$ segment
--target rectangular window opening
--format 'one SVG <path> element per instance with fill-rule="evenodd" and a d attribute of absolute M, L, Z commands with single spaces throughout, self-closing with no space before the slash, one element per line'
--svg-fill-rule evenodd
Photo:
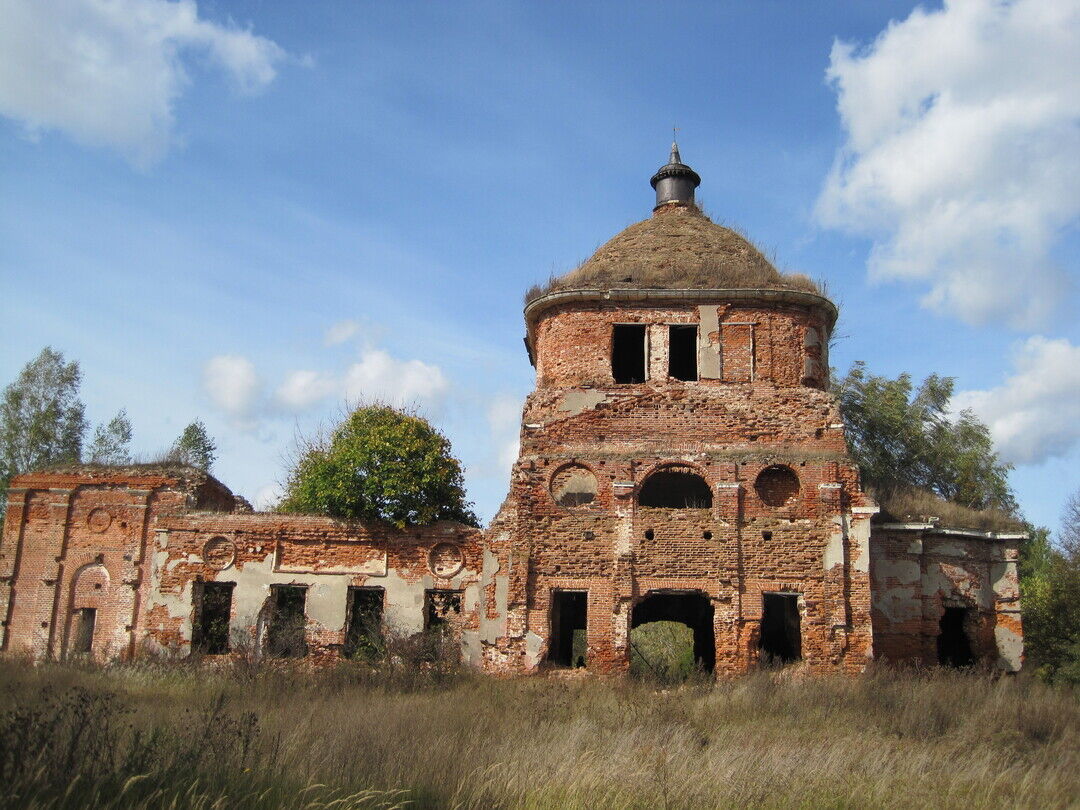
<path fill-rule="evenodd" d="M 698 379 L 697 356 L 698 327 L 694 325 L 671 325 L 669 329 L 669 376 L 676 379 L 686 381 L 694 381 Z"/>
<path fill-rule="evenodd" d="M 549 661 L 559 667 L 585 667 L 587 662 L 587 591 L 554 590 L 551 595 L 550 620 L 550 640 L 548 654 Z"/>
<path fill-rule="evenodd" d="M 346 634 L 343 654 L 349 658 L 359 658 L 370 661 L 380 658 L 384 649 L 383 624 L 384 592 L 383 588 L 351 587 L 348 593 L 348 602 Z"/>
<path fill-rule="evenodd" d="M 72 652 L 76 654 L 92 654 L 95 627 L 96 623 L 96 608 L 83 608 L 74 611 L 74 631 L 72 647 Z"/>
<path fill-rule="evenodd" d="M 624 325 L 618 324 L 613 326 L 611 359 L 614 382 L 620 384 L 643 383 L 646 376 L 646 325 Z"/>
<path fill-rule="evenodd" d="M 266 652 L 272 657 L 286 658 L 301 657 L 307 655 L 306 634 L 306 620 L 305 611 L 307 586 L 273 585 L 271 589 L 271 611 L 269 619 L 266 640 Z"/>
<path fill-rule="evenodd" d="M 463 592 L 459 590 L 430 589 L 425 592 L 424 626 L 427 630 L 448 628 L 454 621 L 454 617 L 459 616 L 461 612 Z"/>
<path fill-rule="evenodd" d="M 766 664 L 784 664 L 801 659 L 801 630 L 798 603 L 798 593 L 762 593 L 762 614 L 759 644 L 762 662 Z"/>
<path fill-rule="evenodd" d="M 193 647 L 204 654 L 215 655 L 229 652 L 229 634 L 234 583 L 214 582 L 196 583 L 196 612 L 193 630 Z"/>

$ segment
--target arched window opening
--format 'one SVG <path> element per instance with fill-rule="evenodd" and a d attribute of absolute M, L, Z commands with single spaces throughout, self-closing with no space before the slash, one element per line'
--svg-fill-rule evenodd
<path fill-rule="evenodd" d="M 712 493 L 706 481 L 698 474 L 687 469 L 669 468 L 652 473 L 641 486 L 638 498 L 639 505 L 645 507 L 682 509 L 699 508 L 712 508 Z"/>

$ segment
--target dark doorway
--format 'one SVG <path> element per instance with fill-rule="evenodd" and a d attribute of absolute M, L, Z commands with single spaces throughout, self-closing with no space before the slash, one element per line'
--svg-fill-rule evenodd
<path fill-rule="evenodd" d="M 697 347 L 698 329 L 696 325 L 671 325 L 669 329 L 669 376 L 684 381 L 694 381 L 698 380 L 697 357 Z"/>
<path fill-rule="evenodd" d="M 384 600 L 384 591 L 380 588 L 350 587 L 349 594 L 346 634 L 343 653 L 348 658 L 356 657 L 368 660 L 373 660 L 381 655 L 383 648 L 382 624 Z"/>
<path fill-rule="evenodd" d="M 73 636 L 71 650 L 74 654 L 91 654 L 93 647 L 94 634 L 96 623 L 96 608 L 83 608 L 74 611 L 74 617 Z"/>
<path fill-rule="evenodd" d="M 452 623 L 453 617 L 461 615 L 463 591 L 457 590 L 432 589 L 425 591 L 425 630 L 443 629 Z"/>
<path fill-rule="evenodd" d="M 641 486 L 638 498 L 639 505 L 647 507 L 685 509 L 683 508 L 712 508 L 712 493 L 709 486 L 701 476 L 692 472 L 680 470 L 663 469 L 650 475 Z"/>
<path fill-rule="evenodd" d="M 197 651 L 210 655 L 223 654 L 229 652 L 229 632 L 233 590 L 236 583 L 210 582 L 195 583 L 196 606 L 193 633 L 193 646 Z"/>
<path fill-rule="evenodd" d="M 969 638 L 964 626 L 969 614 L 968 609 L 957 607 L 946 607 L 939 624 L 940 630 L 937 640 L 938 661 L 940 665 L 952 667 L 963 667 L 972 665 L 975 661 Z"/>
<path fill-rule="evenodd" d="M 627 384 L 644 382 L 646 373 L 646 327 L 642 325 L 614 325 L 612 337 L 612 373 L 615 383 Z"/>
<path fill-rule="evenodd" d="M 759 642 L 762 662 L 768 664 L 783 664 L 799 660 L 801 656 L 801 637 L 800 616 L 798 606 L 798 595 L 793 593 L 762 593 L 762 616 Z"/>
<path fill-rule="evenodd" d="M 631 629 L 650 622 L 665 621 L 678 622 L 686 625 L 693 631 L 693 651 L 695 664 L 706 671 L 712 671 L 715 665 L 715 642 L 713 624 L 714 609 L 708 598 L 702 592 L 652 592 L 634 606 L 631 618 Z"/>
<path fill-rule="evenodd" d="M 587 592 L 556 590 L 551 592 L 550 623 L 550 639 L 547 659 L 557 666 L 568 667 L 586 667 L 587 651 Z"/>
<path fill-rule="evenodd" d="M 305 631 L 306 627 L 305 607 L 306 603 L 306 586 L 274 585 L 271 589 L 271 609 L 266 640 L 266 651 L 269 656 L 282 658 L 301 657 L 307 654 Z"/>

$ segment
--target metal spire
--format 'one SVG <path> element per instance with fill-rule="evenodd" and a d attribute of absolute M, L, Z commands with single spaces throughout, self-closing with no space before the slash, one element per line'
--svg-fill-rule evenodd
<path fill-rule="evenodd" d="M 677 140 L 677 128 L 673 126 L 673 140 L 668 163 L 660 168 L 651 179 L 651 185 L 656 191 L 656 203 L 655 210 L 667 205 L 694 206 L 694 190 L 700 183 L 700 178 L 695 171 L 682 162 Z"/>

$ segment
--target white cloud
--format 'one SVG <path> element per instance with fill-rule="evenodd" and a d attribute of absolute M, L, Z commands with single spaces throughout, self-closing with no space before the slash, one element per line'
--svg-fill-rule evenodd
<path fill-rule="evenodd" d="M 495 397 L 488 408 L 488 421 L 492 438 L 495 444 L 500 472 L 508 473 L 518 458 L 520 447 L 520 423 L 522 412 L 522 402 L 520 397 L 502 394 Z"/>
<path fill-rule="evenodd" d="M 0 30 L 0 113 L 23 123 L 31 134 L 56 128 L 82 144 L 115 148 L 134 163 L 145 167 L 163 156 L 173 140 L 174 104 L 189 81 L 184 60 L 194 54 L 224 71 L 242 93 L 260 90 L 275 78 L 275 66 L 286 53 L 272 41 L 231 25 L 219 25 L 200 18 L 195 0 L 3 0 Z"/>
<path fill-rule="evenodd" d="M 340 390 L 340 381 L 328 375 L 313 371 L 300 370 L 289 373 L 284 382 L 276 391 L 276 400 L 288 410 L 296 412 L 303 411 Z"/>
<path fill-rule="evenodd" d="M 890 24 L 869 47 L 859 50 L 849 43 L 835 42 L 827 75 L 838 94 L 838 108 L 847 138 L 818 200 L 817 215 L 823 224 L 874 237 L 869 269 L 873 278 L 918 280 L 930 284 L 925 304 L 975 323 L 999 317 L 1020 328 L 1041 323 L 1060 298 L 1067 281 L 1051 257 L 1057 236 L 1080 212 L 1080 4 L 1075 0 L 947 0 L 941 10 L 916 9 L 905 21 Z"/>
<path fill-rule="evenodd" d="M 269 511 L 275 508 L 282 499 L 284 492 L 282 486 L 276 483 L 271 483 L 258 488 L 252 501 L 253 508 L 257 511 Z"/>
<path fill-rule="evenodd" d="M 1080 348 L 1063 339 L 1050 339 L 1034 336 L 1021 343 L 1014 358 L 1015 372 L 1000 386 L 989 390 L 961 392 L 954 396 L 953 405 L 956 409 L 970 408 L 989 426 L 997 448 L 1004 459 L 1016 464 L 1038 463 L 1054 457 L 1067 455 L 1080 444 Z"/>
<path fill-rule="evenodd" d="M 332 396 L 354 402 L 378 401 L 401 407 L 417 404 L 432 405 L 439 402 L 448 389 L 448 382 L 440 367 L 415 359 L 401 360 L 380 349 L 366 349 L 361 353 L 359 361 L 351 365 L 340 375 L 304 370 L 291 372 L 276 392 L 275 397 L 279 405 L 293 412 L 305 410 Z"/>
<path fill-rule="evenodd" d="M 325 346 L 331 346 L 338 345 L 345 342 L 357 334 L 361 325 L 353 320 L 344 320 L 333 325 L 327 329 L 324 338 Z"/>
<path fill-rule="evenodd" d="M 250 416 L 258 400 L 261 385 L 253 364 L 247 358 L 237 355 L 221 355 L 211 358 L 205 365 L 203 375 L 204 388 L 213 403 L 228 415 L 237 419 L 243 419 Z"/>
<path fill-rule="evenodd" d="M 416 360 L 397 360 L 381 349 L 369 349 L 363 353 L 359 362 L 349 367 L 344 378 L 344 395 L 347 400 L 376 400 L 399 406 L 422 402 L 429 403 L 439 400 L 448 388 L 447 380 L 439 367 Z"/>

